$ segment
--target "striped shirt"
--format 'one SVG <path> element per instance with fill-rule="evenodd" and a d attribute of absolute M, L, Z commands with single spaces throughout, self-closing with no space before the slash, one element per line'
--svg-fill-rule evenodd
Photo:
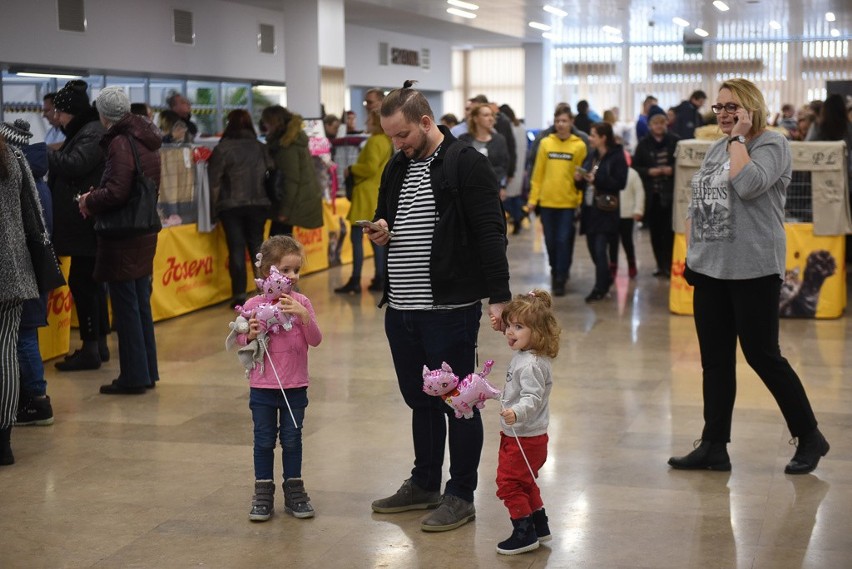
<path fill-rule="evenodd" d="M 393 225 L 394 236 L 388 244 L 388 268 L 387 272 L 389 283 L 388 303 L 392 308 L 400 310 L 429 310 L 435 308 L 430 277 L 431 244 L 438 215 L 435 198 L 431 187 L 430 164 L 441 148 L 422 161 L 411 161 L 405 176 Z"/>

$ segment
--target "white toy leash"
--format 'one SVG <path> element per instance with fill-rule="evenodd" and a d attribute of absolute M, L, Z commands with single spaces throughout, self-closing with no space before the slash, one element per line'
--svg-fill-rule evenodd
<path fill-rule="evenodd" d="M 270 356 L 268 350 L 264 345 L 263 349 L 265 354 L 268 358 L 269 362 L 277 381 L 283 396 L 295 428 L 299 430 L 299 427 L 293 413 L 284 389 L 279 376 L 272 360 L 271 355 Z"/>
<path fill-rule="evenodd" d="M 537 477 L 534 473 L 529 462 L 522 446 L 513 425 L 509 425 L 513 435 L 515 438 L 521 452 L 523 458 L 533 479 L 533 483 L 535 484 L 535 480 Z M 506 409 L 503 405 L 504 401 L 501 400 L 501 408 L 505 410 Z"/>

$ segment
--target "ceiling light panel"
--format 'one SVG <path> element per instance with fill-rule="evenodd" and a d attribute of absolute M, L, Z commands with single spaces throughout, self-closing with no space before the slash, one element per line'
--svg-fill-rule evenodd
<path fill-rule="evenodd" d="M 730 9 L 728 5 L 724 2 L 721 0 L 716 0 L 713 2 L 713 6 L 717 8 L 719 11 L 724 12 L 728 11 Z"/>
<path fill-rule="evenodd" d="M 468 11 L 478 10 L 479 6 L 475 4 L 470 3 L 459 0 L 447 0 L 448 4 L 464 10 L 470 10 Z"/>
<path fill-rule="evenodd" d="M 533 21 L 529 22 L 529 27 L 540 30 L 545 31 L 549 31 L 551 30 L 551 26 L 541 23 Z"/>
<path fill-rule="evenodd" d="M 459 16 L 464 18 L 471 19 L 476 18 L 476 14 L 469 12 L 456 8 L 447 8 L 447 12 L 453 15 Z"/>
<path fill-rule="evenodd" d="M 545 11 L 560 18 L 566 17 L 569 14 L 565 11 L 550 5 L 543 5 L 544 12 Z"/>

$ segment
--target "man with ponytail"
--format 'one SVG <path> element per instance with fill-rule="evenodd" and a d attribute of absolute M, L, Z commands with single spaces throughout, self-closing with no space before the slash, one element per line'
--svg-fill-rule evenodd
<path fill-rule="evenodd" d="M 435 370 L 446 361 L 461 378 L 474 371 L 482 299 L 487 298 L 489 316 L 494 316 L 492 328 L 500 330 L 503 305 L 511 299 L 506 251 L 506 222 L 499 195 L 499 183 L 486 157 L 456 139 L 445 126 L 437 126 L 428 100 L 407 81 L 402 89 L 391 91 L 381 103 L 381 125 L 399 152 L 390 160 L 383 173 L 373 228 L 363 229 L 375 244 L 387 246 L 387 276 L 381 305 L 388 303 L 385 325 L 401 394 L 412 412 L 412 430 L 415 458 L 411 475 L 394 495 L 373 502 L 372 509 L 379 514 L 438 508 L 420 522 L 422 531 L 449 531 L 475 519 L 473 500 L 483 442 L 483 425 L 477 408 L 472 419 L 455 418 L 451 408 L 439 398 L 428 396 L 422 389 L 422 365 Z M 442 466 L 447 439 L 450 453 L 450 477 L 442 493 Z"/>

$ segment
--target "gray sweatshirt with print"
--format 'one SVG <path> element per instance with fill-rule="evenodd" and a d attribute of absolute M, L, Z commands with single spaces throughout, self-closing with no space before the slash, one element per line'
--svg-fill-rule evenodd
<path fill-rule="evenodd" d="M 773 131 L 766 131 L 746 144 L 751 160 L 735 178 L 730 178 L 730 160 L 726 139 L 719 140 L 710 147 L 700 169 L 692 178 L 692 198 L 688 211 L 690 229 L 687 264 L 695 272 L 718 279 L 749 279 L 772 275 L 784 276 L 786 261 L 786 236 L 784 226 L 784 209 L 787 187 L 791 182 L 792 164 L 790 145 L 783 136 Z"/>
<path fill-rule="evenodd" d="M 511 408 L 515 412 L 517 422 L 510 427 L 501 416 L 501 428 L 506 435 L 535 436 L 546 433 L 549 421 L 549 398 L 552 386 L 552 358 L 536 355 L 529 351 L 518 351 L 510 362 L 502 395 L 502 404 L 505 409 Z"/>

